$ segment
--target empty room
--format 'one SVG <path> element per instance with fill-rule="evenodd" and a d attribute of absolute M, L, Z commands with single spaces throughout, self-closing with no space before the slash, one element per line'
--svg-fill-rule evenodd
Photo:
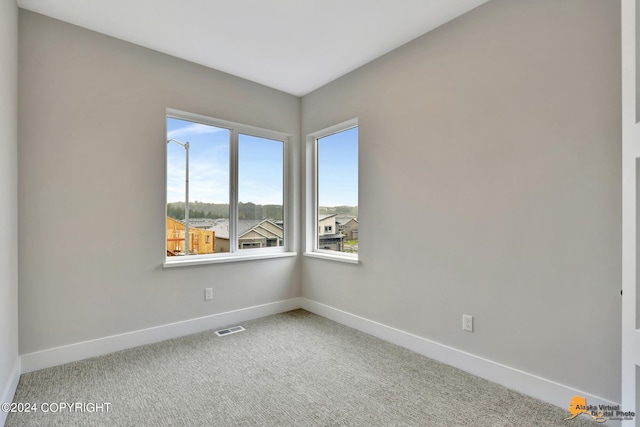
<path fill-rule="evenodd" d="M 640 155 L 637 85 L 636 0 L 585 0 L 336 1 L 302 0 L 245 1 L 1 0 L 0 11 L 0 425 L 260 425 L 271 426 L 636 425 L 640 355 L 636 312 L 640 298 L 636 290 L 636 160 Z"/>

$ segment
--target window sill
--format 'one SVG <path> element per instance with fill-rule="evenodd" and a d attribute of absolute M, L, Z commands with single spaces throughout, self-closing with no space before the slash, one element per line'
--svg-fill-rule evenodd
<path fill-rule="evenodd" d="M 304 252 L 303 256 L 308 257 L 322 259 L 340 262 L 355 264 L 359 264 L 359 259 L 356 257 L 343 254 L 333 254 L 322 252 Z"/>
<path fill-rule="evenodd" d="M 293 257 L 297 256 L 297 252 L 275 252 L 273 253 L 245 254 L 237 254 L 237 253 L 225 255 L 218 255 L 214 257 L 201 257 L 197 256 L 181 257 L 170 257 L 173 258 L 179 258 L 175 260 L 168 260 L 163 263 L 163 268 L 170 268 L 200 265 L 235 262 L 277 258 Z"/>

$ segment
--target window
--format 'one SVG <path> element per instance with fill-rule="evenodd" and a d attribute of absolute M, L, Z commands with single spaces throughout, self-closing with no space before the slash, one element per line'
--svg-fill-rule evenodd
<path fill-rule="evenodd" d="M 307 136 L 307 186 L 308 192 L 307 203 L 308 213 L 307 242 L 305 255 L 329 258 L 352 262 L 358 262 L 358 233 L 353 230 L 346 233 L 343 227 L 348 223 L 353 227 L 358 219 L 358 120 L 352 120 Z"/>
<path fill-rule="evenodd" d="M 248 255 L 284 253 L 287 238 L 285 159 L 287 136 L 276 132 L 172 110 L 168 110 L 166 122 L 167 129 L 166 150 L 166 264 L 197 260 L 239 258 Z"/>
<path fill-rule="evenodd" d="M 241 246 L 243 249 L 250 248 L 257 248 L 261 247 L 261 243 L 259 242 L 243 242 L 242 241 Z"/>

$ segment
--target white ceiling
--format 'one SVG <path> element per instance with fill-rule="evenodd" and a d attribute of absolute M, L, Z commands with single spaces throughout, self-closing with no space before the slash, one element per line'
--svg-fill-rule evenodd
<path fill-rule="evenodd" d="M 23 8 L 222 71 L 299 96 L 304 95 L 462 14 L 489 0 L 215 0 L 18 0 L 18 5 Z"/>

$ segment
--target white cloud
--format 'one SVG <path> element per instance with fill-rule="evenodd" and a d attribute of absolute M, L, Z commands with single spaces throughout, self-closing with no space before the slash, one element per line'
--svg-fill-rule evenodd
<path fill-rule="evenodd" d="M 189 175 L 189 199 L 192 201 L 227 203 L 229 198 L 228 169 L 225 165 L 217 165 L 213 162 L 197 158 L 191 161 Z M 179 158 L 168 157 L 167 172 L 167 202 L 184 201 L 185 195 L 185 169 L 184 160 Z"/>
<path fill-rule="evenodd" d="M 222 131 L 226 131 L 226 129 L 220 128 L 213 126 L 204 124 L 196 123 L 190 123 L 189 125 L 184 127 L 168 131 L 167 134 L 167 139 L 178 139 L 194 135 L 213 134 Z"/>

